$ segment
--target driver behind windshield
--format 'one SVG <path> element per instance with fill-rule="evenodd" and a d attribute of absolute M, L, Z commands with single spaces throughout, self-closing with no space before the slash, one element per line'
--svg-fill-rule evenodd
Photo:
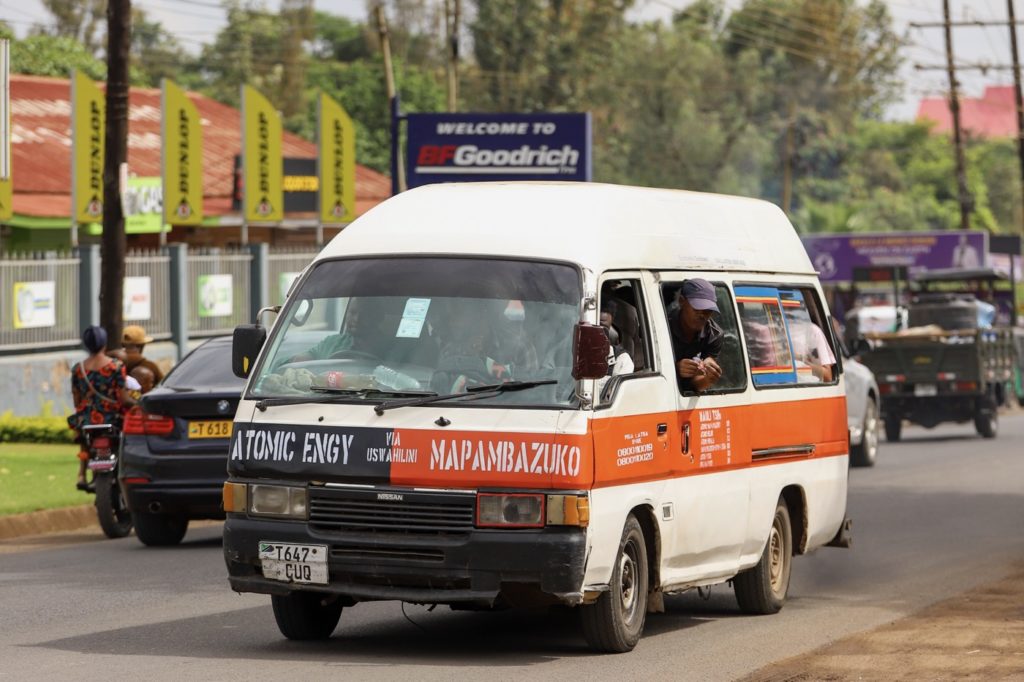
<path fill-rule="evenodd" d="M 380 357 L 386 354 L 380 349 L 387 338 L 387 333 L 384 327 L 385 319 L 379 310 L 375 310 L 368 299 L 352 298 L 348 304 L 343 325 L 337 334 L 331 334 L 309 349 L 290 358 L 286 363 L 328 359 L 344 351 L 352 351 Z"/>

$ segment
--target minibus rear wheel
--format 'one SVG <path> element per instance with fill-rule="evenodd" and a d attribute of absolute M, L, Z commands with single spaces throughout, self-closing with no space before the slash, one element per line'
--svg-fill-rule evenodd
<path fill-rule="evenodd" d="M 746 613 L 756 615 L 764 615 L 776 613 L 781 609 L 787 596 L 791 572 L 793 553 L 792 529 L 789 511 L 784 499 L 781 496 L 778 502 L 768 540 L 758 563 L 753 567 L 737 575 L 733 581 L 736 598 L 741 610 Z"/>
<path fill-rule="evenodd" d="M 343 606 L 341 599 L 336 596 L 311 592 L 293 592 L 286 595 L 271 595 L 274 616 L 280 631 L 287 639 L 298 640 L 318 640 L 330 638 L 339 621 Z"/>
<path fill-rule="evenodd" d="M 582 607 L 581 619 L 585 638 L 589 646 L 596 651 L 619 653 L 630 651 L 635 647 L 642 634 L 647 609 L 649 568 L 646 541 L 641 527 L 634 515 L 630 514 L 626 521 L 608 591 L 602 593 L 594 604 Z"/>

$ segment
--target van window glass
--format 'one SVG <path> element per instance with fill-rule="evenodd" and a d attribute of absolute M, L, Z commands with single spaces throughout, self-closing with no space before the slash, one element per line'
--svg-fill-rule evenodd
<path fill-rule="evenodd" d="M 713 319 L 723 333 L 721 349 L 717 360 L 722 369 L 722 375 L 718 382 L 704 393 L 736 392 L 745 389 L 747 382 L 746 366 L 744 360 L 736 315 L 729 289 L 725 284 L 712 282 L 716 296 L 716 302 L 719 312 Z M 669 325 L 678 324 L 678 297 L 682 282 L 671 282 L 662 285 L 662 298 L 664 302 Z M 685 394 L 689 393 L 685 384 L 679 382 L 681 392 Z M 682 358 L 674 358 L 675 363 Z"/>
<path fill-rule="evenodd" d="M 765 286 L 737 286 L 736 294 L 755 386 L 795 384 L 831 383 L 837 380 L 837 361 L 830 336 L 821 325 L 825 318 L 813 290 L 806 288 L 781 288 Z"/>
<path fill-rule="evenodd" d="M 773 287 L 758 287 L 742 286 L 736 288 L 736 296 L 752 374 L 755 386 L 796 383 L 796 368 L 794 364 L 786 323 L 777 289 Z"/>
<path fill-rule="evenodd" d="M 252 385 L 253 397 L 323 396 L 325 392 L 343 393 L 355 401 L 377 401 L 394 397 L 386 393 L 469 393 L 475 387 L 511 381 L 554 380 L 552 384 L 463 401 L 468 405 L 566 405 L 573 401 L 574 383 L 571 375 L 573 325 L 578 321 L 582 294 L 579 274 L 574 267 L 561 264 L 475 258 L 350 258 L 319 263 L 289 299 Z"/>
<path fill-rule="evenodd" d="M 651 357 L 648 321 L 643 300 L 641 282 L 635 279 L 611 279 L 602 284 L 599 302 L 599 322 L 606 330 L 611 344 L 608 361 L 608 372 L 605 378 L 598 381 L 597 395 L 603 403 L 612 397 L 604 393 L 611 376 L 621 376 L 649 370 Z"/>
<path fill-rule="evenodd" d="M 797 379 L 799 383 L 830 383 L 837 380 L 837 371 L 836 351 L 826 331 L 827 327 L 823 324 L 824 316 L 813 290 L 808 288 L 779 289 L 779 295 L 789 331 L 791 345 L 797 369 Z"/>

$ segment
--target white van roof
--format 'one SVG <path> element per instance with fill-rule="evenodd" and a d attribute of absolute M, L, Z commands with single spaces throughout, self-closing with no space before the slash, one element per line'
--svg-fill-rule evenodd
<path fill-rule="evenodd" d="M 597 272 L 612 269 L 651 269 L 718 270 L 814 274 L 813 267 L 791 223 L 778 207 L 766 201 L 725 195 L 591 183 L 565 182 L 486 182 L 429 185 L 404 192 L 385 201 L 349 225 L 326 246 L 318 258 L 360 255 L 407 254 L 480 254 L 570 261 Z"/>

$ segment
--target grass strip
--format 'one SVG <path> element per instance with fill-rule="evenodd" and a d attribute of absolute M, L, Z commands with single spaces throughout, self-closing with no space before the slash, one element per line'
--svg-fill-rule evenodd
<path fill-rule="evenodd" d="M 0 443 L 0 516 L 92 503 L 92 497 L 75 488 L 78 467 L 77 446 L 72 444 Z"/>

